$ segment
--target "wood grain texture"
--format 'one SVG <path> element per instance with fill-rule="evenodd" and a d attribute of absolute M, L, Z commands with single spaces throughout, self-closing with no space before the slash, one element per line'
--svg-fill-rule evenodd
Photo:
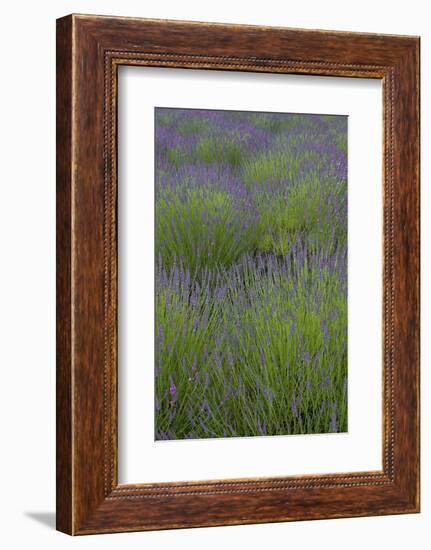
<path fill-rule="evenodd" d="M 56 482 L 56 517 L 57 529 L 67 532 L 72 532 L 73 497 L 72 492 L 72 472 L 73 468 L 72 453 L 72 352 L 71 344 L 72 334 L 71 318 L 72 314 L 71 262 L 72 258 L 71 244 L 72 222 L 71 184 L 72 154 L 71 106 L 72 102 L 72 44 L 71 25 L 64 19 L 57 22 L 57 85 L 56 89 L 57 113 L 56 145 L 57 149 L 56 176 L 56 259 L 57 263 L 56 298 L 56 340 L 57 344 L 56 411 L 56 435 L 57 439 L 56 454 L 57 471 Z"/>
<path fill-rule="evenodd" d="M 217 24 L 72 15 L 57 21 L 57 434 L 57 528 L 70 534 L 156 529 L 415 512 L 419 510 L 419 38 Z M 122 64 L 167 67 L 379 78 L 383 81 L 384 125 L 383 191 L 384 195 L 383 336 L 383 471 L 289 477 L 130 485 L 118 485 L 117 466 L 117 136 L 117 67 Z"/>

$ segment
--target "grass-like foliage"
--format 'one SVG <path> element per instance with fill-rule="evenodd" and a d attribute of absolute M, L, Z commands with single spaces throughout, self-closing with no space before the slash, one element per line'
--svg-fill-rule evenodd
<path fill-rule="evenodd" d="M 284 181 L 287 185 L 297 183 L 299 178 L 301 163 L 305 158 L 292 152 L 280 150 L 282 151 L 270 151 L 261 153 L 254 157 L 248 159 L 244 162 L 243 173 L 244 181 L 249 187 L 256 183 L 263 185 L 276 181 Z"/>
<path fill-rule="evenodd" d="M 173 439 L 342 432 L 347 430 L 347 190 L 346 171 L 347 131 L 344 117 L 166 109 L 156 109 L 156 305 L 155 439 Z"/>
<path fill-rule="evenodd" d="M 197 144 L 193 147 L 182 148 L 180 145 L 167 150 L 168 159 L 171 163 L 178 166 L 185 162 L 207 163 L 206 164 L 221 162 L 228 163 L 233 167 L 237 167 L 240 164 L 243 157 L 243 147 L 233 139 L 225 139 L 223 140 L 217 139 L 217 136 L 205 136 L 200 139 Z"/>
<path fill-rule="evenodd" d="M 330 253 L 336 251 L 338 247 L 346 244 L 347 235 L 346 224 L 334 224 L 333 220 L 339 218 L 340 213 L 345 216 L 346 212 L 337 211 L 346 208 L 347 194 L 346 185 L 341 185 L 333 180 L 321 181 L 313 174 L 306 179 L 296 184 L 290 186 L 288 192 L 266 193 L 261 193 L 259 207 L 261 213 L 258 226 L 258 233 L 257 248 L 267 252 L 272 252 L 277 255 L 285 255 L 296 241 L 300 238 L 308 242 L 310 249 L 322 249 Z"/>
<path fill-rule="evenodd" d="M 241 254 L 249 249 L 255 239 L 256 227 L 247 220 L 247 212 L 245 208 L 240 217 L 241 210 L 235 204 L 235 199 L 225 191 L 215 189 L 207 186 L 197 187 L 189 186 L 180 193 L 167 187 L 156 202 L 156 256 L 161 258 L 164 266 L 168 269 L 180 264 L 186 265 L 194 276 L 199 276 L 200 270 L 213 269 L 219 266 L 227 266 L 239 258 Z"/>
<path fill-rule="evenodd" d="M 243 156 L 243 150 L 240 144 L 232 139 L 228 139 L 220 141 L 215 137 L 208 137 L 200 140 L 197 145 L 195 151 L 195 157 L 197 161 L 209 163 L 218 162 L 226 162 L 230 164 L 234 167 L 239 165 Z"/>

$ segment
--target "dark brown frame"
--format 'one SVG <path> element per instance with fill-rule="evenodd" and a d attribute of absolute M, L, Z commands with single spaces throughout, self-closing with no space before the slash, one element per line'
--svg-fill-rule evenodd
<path fill-rule="evenodd" d="M 419 38 L 413 37 L 140 19 L 73 15 L 57 20 L 57 530 L 77 534 L 251 523 L 419 512 Z M 116 144 L 117 67 L 124 64 L 133 65 L 323 75 L 381 79 L 383 83 L 384 141 L 383 183 L 384 201 L 383 324 L 383 470 L 368 472 L 200 482 L 119 485 L 117 477 L 117 297 L 116 202 L 117 193 Z"/>

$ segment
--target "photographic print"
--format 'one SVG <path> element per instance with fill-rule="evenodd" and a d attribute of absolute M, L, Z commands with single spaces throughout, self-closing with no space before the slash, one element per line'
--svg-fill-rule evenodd
<path fill-rule="evenodd" d="M 420 37 L 415 36 L 71 14 L 57 20 L 56 319 L 56 530 L 77 535 L 420 513 Z"/>
<path fill-rule="evenodd" d="M 334 115 L 164 108 L 155 109 L 155 440 L 169 440 L 310 434 L 346 432 L 348 412 L 347 311 L 347 116 Z"/>

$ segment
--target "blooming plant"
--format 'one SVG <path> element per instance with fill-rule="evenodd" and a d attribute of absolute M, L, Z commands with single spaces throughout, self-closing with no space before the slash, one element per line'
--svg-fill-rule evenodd
<path fill-rule="evenodd" d="M 155 436 L 157 440 L 344 432 L 347 428 L 347 117 L 329 116 L 157 108 L 155 114 L 156 191 L 155 404 Z"/>

